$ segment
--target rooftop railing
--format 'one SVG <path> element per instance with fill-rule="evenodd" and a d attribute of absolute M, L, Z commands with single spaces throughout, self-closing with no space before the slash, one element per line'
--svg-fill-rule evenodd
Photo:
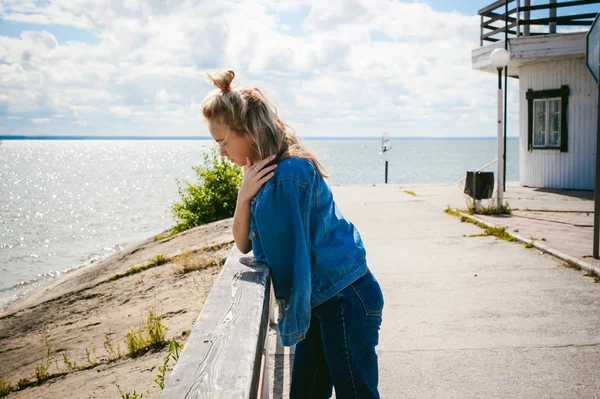
<path fill-rule="evenodd" d="M 531 36 L 553 34 L 563 32 L 557 32 L 557 26 L 578 27 L 590 27 L 600 8 L 594 4 L 600 4 L 600 0 L 580 0 L 568 1 L 546 0 L 546 3 L 531 5 L 531 0 L 499 0 L 482 9 L 477 13 L 481 16 L 480 43 L 481 47 L 486 42 L 493 42 L 526 36 Z"/>

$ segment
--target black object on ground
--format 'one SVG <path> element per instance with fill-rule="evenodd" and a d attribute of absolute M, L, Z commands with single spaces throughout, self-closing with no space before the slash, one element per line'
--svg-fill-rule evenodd
<path fill-rule="evenodd" d="M 487 199 L 492 198 L 494 186 L 494 172 L 479 172 L 467 171 L 467 175 L 465 185 L 464 193 L 476 200 Z"/>

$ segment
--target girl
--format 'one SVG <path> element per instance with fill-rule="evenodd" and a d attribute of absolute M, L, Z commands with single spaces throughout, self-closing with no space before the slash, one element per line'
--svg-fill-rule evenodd
<path fill-rule="evenodd" d="M 243 254 L 252 250 L 257 260 L 268 264 L 279 309 L 278 326 L 283 346 L 296 345 L 290 392 L 291 399 L 330 398 L 334 386 L 337 399 L 354 398 L 378 398 L 378 368 L 376 350 L 382 317 L 383 297 L 378 283 L 367 267 L 365 250 L 358 230 L 342 216 L 334 201 L 322 166 L 312 153 L 303 148 L 284 122 L 279 119 L 276 110 L 257 88 L 232 87 L 233 70 L 208 76 L 217 88 L 206 96 L 201 106 L 212 137 L 220 146 L 220 154 L 245 170 L 242 184 L 239 191 L 233 223 L 233 234 L 237 246 Z"/>

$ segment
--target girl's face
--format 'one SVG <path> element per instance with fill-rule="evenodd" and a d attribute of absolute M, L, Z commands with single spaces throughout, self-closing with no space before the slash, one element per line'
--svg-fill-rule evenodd
<path fill-rule="evenodd" d="M 253 163 L 258 161 L 256 154 L 253 153 L 249 142 L 246 137 L 241 137 L 234 132 L 225 124 L 213 119 L 209 119 L 208 122 L 210 134 L 220 147 L 220 155 L 226 157 L 231 162 L 241 167 L 247 165 L 246 157 L 250 158 Z"/>

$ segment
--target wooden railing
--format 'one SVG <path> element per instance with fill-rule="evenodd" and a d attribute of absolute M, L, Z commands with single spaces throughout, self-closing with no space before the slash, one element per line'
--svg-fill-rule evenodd
<path fill-rule="evenodd" d="M 525 36 L 543 35 L 557 33 L 557 26 L 591 26 L 598 11 L 589 9 L 588 5 L 600 4 L 600 0 L 573 0 L 569 1 L 547 0 L 546 4 L 531 5 L 531 0 L 499 0 L 478 11 L 481 18 L 480 33 L 480 45 L 483 46 L 484 42 L 492 42 Z M 547 17 L 541 18 L 531 18 L 531 12 L 539 14 L 539 10 L 548 10 Z M 547 27 L 531 32 L 530 26 L 540 26 Z M 557 9 L 565 11 L 564 15 L 558 16 Z"/>
<path fill-rule="evenodd" d="M 268 372 L 267 333 L 272 300 L 269 270 L 266 265 L 255 261 L 253 257 L 245 256 L 234 246 L 197 319 L 181 354 L 173 370 L 168 376 L 161 398 L 168 399 L 199 398 L 268 398 Z"/>

